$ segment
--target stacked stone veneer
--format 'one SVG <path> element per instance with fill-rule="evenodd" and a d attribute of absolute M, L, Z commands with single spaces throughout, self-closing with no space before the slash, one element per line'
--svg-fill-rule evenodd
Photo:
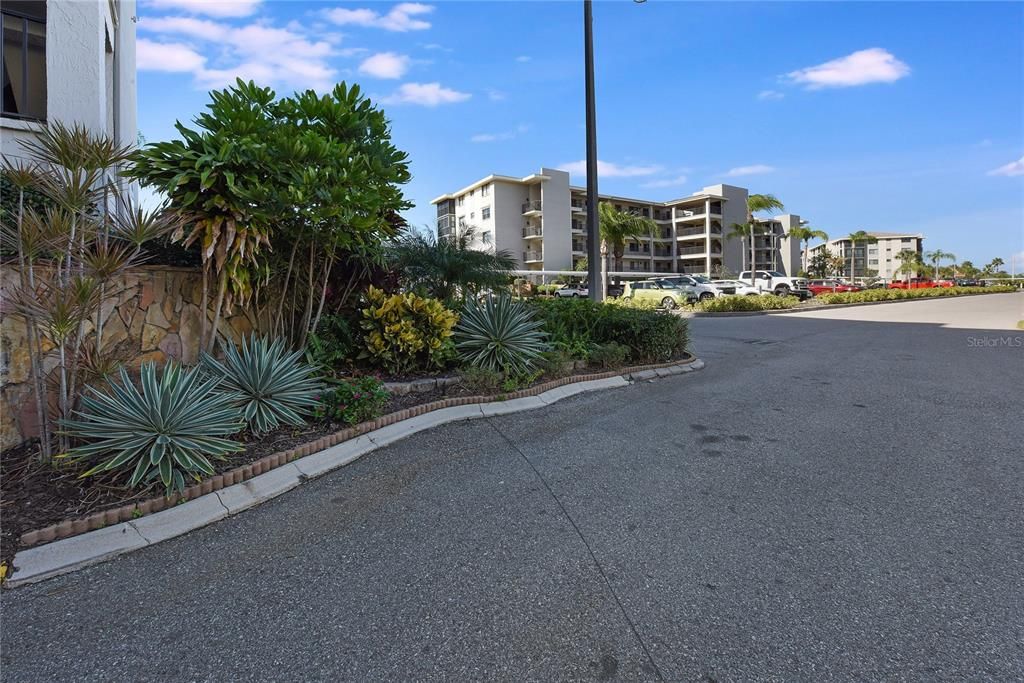
<path fill-rule="evenodd" d="M 103 309 L 103 352 L 114 353 L 132 369 L 147 361 L 164 362 L 171 358 L 187 364 L 195 363 L 199 358 L 201 321 L 201 270 L 190 268 L 154 267 L 132 269 L 113 282 Z M 0 405 L 0 449 L 16 445 L 38 433 L 30 373 L 30 359 L 26 338 L 26 327 L 23 318 L 11 314 L 7 293 L 20 282 L 16 268 L 5 266 L 0 277 Z M 236 340 L 252 330 L 251 321 L 244 315 L 238 311 L 222 320 L 221 333 Z M 52 373 L 57 364 L 56 350 L 50 349 L 44 361 L 44 370 Z M 212 304 L 206 316 L 212 321 Z"/>

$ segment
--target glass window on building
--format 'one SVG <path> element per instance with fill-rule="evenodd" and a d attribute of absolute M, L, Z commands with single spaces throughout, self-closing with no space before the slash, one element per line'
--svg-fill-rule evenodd
<path fill-rule="evenodd" d="M 0 18 L 3 38 L 2 59 L 3 87 L 2 112 L 3 116 L 41 120 L 46 119 L 46 2 L 41 0 L 25 1 L 8 0 L 3 3 Z"/>
<path fill-rule="evenodd" d="M 481 211 L 481 219 L 486 220 L 490 219 L 491 214 L 491 210 L 489 206 L 487 207 L 483 207 Z"/>
<path fill-rule="evenodd" d="M 481 196 L 485 197 L 489 195 L 489 185 L 485 185 L 481 187 Z"/>

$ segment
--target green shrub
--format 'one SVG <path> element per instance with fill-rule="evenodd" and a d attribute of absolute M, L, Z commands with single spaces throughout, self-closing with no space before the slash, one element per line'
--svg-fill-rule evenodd
<path fill-rule="evenodd" d="M 333 375 L 337 370 L 346 366 L 354 359 L 357 353 L 357 337 L 348 318 L 344 314 L 324 315 L 317 326 L 316 332 L 310 335 L 307 341 L 306 358 L 308 363 L 320 369 L 325 374 Z"/>
<path fill-rule="evenodd" d="M 791 309 L 800 303 L 796 297 L 782 297 L 771 295 L 750 296 L 740 295 L 731 295 L 707 300 L 696 305 L 695 310 L 707 312 L 731 312 L 777 310 Z"/>
<path fill-rule="evenodd" d="M 586 299 L 553 299 L 530 302 L 534 309 L 543 321 L 544 328 L 555 346 L 573 339 L 585 339 L 592 345 L 615 342 L 629 347 L 629 358 L 639 362 L 655 362 L 668 359 L 685 350 L 688 342 L 688 330 L 686 321 L 678 316 L 661 311 L 630 307 L 615 303 L 600 304 Z"/>
<path fill-rule="evenodd" d="M 540 284 L 535 287 L 536 293 L 542 295 L 550 295 L 562 286 L 558 284 Z"/>
<path fill-rule="evenodd" d="M 605 368 L 617 367 L 623 365 L 628 357 L 630 349 L 625 345 L 611 340 L 611 342 L 596 345 L 591 352 L 590 359 L 593 363 L 597 364 Z"/>
<path fill-rule="evenodd" d="M 525 304 L 506 297 L 490 297 L 484 304 L 468 303 L 463 311 L 455 332 L 456 348 L 464 362 L 510 375 L 523 374 L 530 372 L 546 347 L 540 321 L 535 319 L 530 308 Z"/>
<path fill-rule="evenodd" d="M 541 370 L 534 370 L 526 373 L 518 373 L 506 375 L 502 383 L 502 390 L 505 392 L 513 392 L 528 387 L 538 380 L 543 374 Z"/>
<path fill-rule="evenodd" d="M 539 363 L 539 366 L 544 375 L 553 378 L 561 377 L 571 373 L 575 366 L 574 358 L 565 350 L 556 346 L 542 354 L 542 358 Z"/>
<path fill-rule="evenodd" d="M 462 384 L 469 390 L 484 393 L 492 393 L 498 390 L 502 383 L 504 377 L 501 372 L 478 366 L 470 366 L 459 371 L 460 379 Z"/>
<path fill-rule="evenodd" d="M 972 294 L 1005 293 L 1015 291 L 1011 286 L 1000 285 L 985 287 L 954 287 L 911 289 L 871 289 L 858 292 L 845 292 L 821 294 L 815 300 L 824 304 L 863 303 L 868 302 L 957 296 Z"/>
<path fill-rule="evenodd" d="M 426 298 L 410 293 L 388 295 L 371 285 L 366 295 L 368 305 L 362 311 L 365 347 L 359 357 L 368 359 L 374 364 L 394 374 L 442 367 L 452 354 L 452 333 L 459 316 L 444 306 L 439 300 Z"/>
<path fill-rule="evenodd" d="M 623 297 L 612 299 L 608 299 L 604 302 L 609 305 L 653 311 L 662 309 L 661 302 L 648 299 L 637 299 L 634 297 L 627 298 Z"/>
<path fill-rule="evenodd" d="M 303 416 L 309 414 L 317 403 L 313 395 L 322 387 L 313 376 L 311 368 L 300 361 L 303 352 L 287 352 L 281 339 L 271 342 L 264 338 L 248 337 L 237 347 L 232 344 L 226 345 L 223 364 L 204 352 L 201 360 L 204 367 L 210 374 L 222 378 L 221 389 L 236 395 L 244 418 L 252 431 L 257 434 L 268 432 L 283 424 L 298 426 L 304 424 Z"/>
<path fill-rule="evenodd" d="M 390 396 L 380 379 L 372 376 L 365 376 L 356 378 L 336 381 L 326 390 L 317 397 L 318 404 L 314 410 L 314 417 L 353 425 L 370 420 L 380 416 Z"/>
<path fill-rule="evenodd" d="M 159 479 L 167 491 L 184 491 L 186 476 L 199 481 L 200 474 L 214 475 L 214 469 L 208 458 L 221 459 L 229 453 L 242 450 L 240 443 L 224 438 L 240 431 L 244 426 L 243 416 L 233 396 L 220 390 L 221 378 L 205 375 L 199 367 L 185 369 L 170 361 L 158 377 L 155 363 L 144 363 L 140 370 L 141 390 L 134 385 L 122 367 L 119 383 L 110 380 L 108 394 L 90 387 L 81 398 L 81 408 L 75 412 L 80 419 L 64 421 L 61 425 L 69 436 L 88 442 L 72 449 L 64 456 L 73 461 L 107 458 L 84 473 L 83 477 L 105 471 L 131 472 L 127 484 L 132 487 Z"/>

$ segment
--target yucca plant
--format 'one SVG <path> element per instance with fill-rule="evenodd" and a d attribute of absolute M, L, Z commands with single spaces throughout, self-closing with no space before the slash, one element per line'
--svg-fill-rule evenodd
<path fill-rule="evenodd" d="M 534 319 L 531 311 L 523 304 L 506 296 L 489 298 L 484 304 L 471 303 L 466 306 L 455 330 L 456 348 L 463 360 L 472 365 L 490 370 L 503 372 L 507 375 L 523 375 L 529 372 L 547 349 L 541 321 Z"/>
<path fill-rule="evenodd" d="M 213 475 L 215 469 L 208 458 L 221 459 L 229 453 L 241 450 L 241 444 L 225 438 L 240 431 L 245 426 L 234 396 L 221 390 L 219 377 L 208 376 L 197 367 L 187 369 L 170 361 L 159 376 L 154 363 L 143 364 L 140 371 L 141 390 L 133 384 L 124 368 L 120 369 L 120 382 L 110 381 L 108 393 L 90 387 L 81 398 L 81 409 L 73 411 L 80 419 L 62 421 L 61 425 L 66 435 L 88 442 L 72 449 L 63 456 L 74 461 L 107 458 L 84 473 L 83 477 L 106 471 L 121 470 L 132 471 L 127 485 L 132 487 L 158 479 L 168 492 L 185 490 L 185 476 L 198 480 L 201 474 Z"/>
<path fill-rule="evenodd" d="M 299 426 L 305 423 L 303 415 L 310 413 L 317 404 L 316 397 L 322 386 L 312 374 L 312 369 L 300 361 L 303 352 L 288 352 L 281 340 L 271 342 L 265 338 L 248 337 L 239 347 L 226 345 L 224 363 L 220 362 L 208 354 L 203 354 L 202 363 L 210 373 L 223 379 L 222 388 L 237 395 L 244 418 L 254 433 L 264 433 L 284 424 Z"/>

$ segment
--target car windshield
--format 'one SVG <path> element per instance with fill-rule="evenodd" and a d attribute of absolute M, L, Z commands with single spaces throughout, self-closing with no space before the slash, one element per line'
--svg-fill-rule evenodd
<path fill-rule="evenodd" d="M 785 275 L 777 271 L 769 271 L 768 274 L 773 277 L 785 277 Z"/>
<path fill-rule="evenodd" d="M 696 280 L 698 283 L 705 284 L 712 282 L 709 279 L 702 276 L 692 276 L 694 280 Z"/>

